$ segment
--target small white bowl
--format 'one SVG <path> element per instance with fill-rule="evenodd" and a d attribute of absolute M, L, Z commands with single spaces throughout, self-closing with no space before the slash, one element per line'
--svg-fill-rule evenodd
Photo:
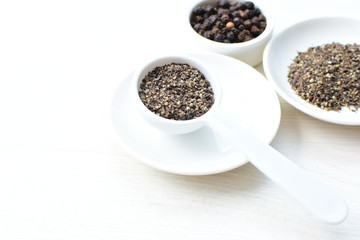
<path fill-rule="evenodd" d="M 261 6 L 254 2 L 255 6 L 260 9 L 262 13 L 266 18 L 267 25 L 263 33 L 253 39 L 249 41 L 238 43 L 223 43 L 214 41 L 206 38 L 202 36 L 194 30 L 190 23 L 190 18 L 192 14 L 193 9 L 198 6 L 208 3 L 215 3 L 219 0 L 206 0 L 204 1 L 199 1 L 193 5 L 191 7 L 188 14 L 186 19 L 189 31 L 189 36 L 191 39 L 191 43 L 195 49 L 205 51 L 209 51 L 225 55 L 236 58 L 246 63 L 251 66 L 254 66 L 261 63 L 263 55 L 264 50 L 271 37 L 273 31 L 274 25 L 274 20 L 268 11 Z"/>
<path fill-rule="evenodd" d="M 206 64 L 195 58 L 189 56 L 176 54 L 178 55 L 161 56 L 150 61 L 137 69 L 133 76 L 132 88 L 130 90 L 134 97 L 134 103 L 136 107 L 145 120 L 151 125 L 161 131 L 170 134 L 185 134 L 196 130 L 205 125 L 209 118 L 219 107 L 221 96 L 221 88 L 217 77 Z M 187 64 L 199 70 L 204 76 L 207 81 L 209 81 L 213 91 L 215 101 L 209 110 L 201 116 L 190 120 L 179 120 L 167 119 L 157 115 L 146 107 L 138 95 L 140 85 L 145 76 L 156 67 L 166 65 L 166 64 L 176 63 Z"/>
<path fill-rule="evenodd" d="M 329 43 L 337 42 L 343 44 L 350 44 L 355 43 L 360 44 L 360 19 L 355 19 L 340 17 L 318 17 L 320 18 L 309 19 L 299 22 L 285 29 L 270 41 L 264 52 L 263 63 L 265 73 L 268 79 L 279 95 L 290 104 L 305 113 L 321 120 L 333 123 L 348 125 L 360 125 L 360 110 L 353 112 L 346 108 L 344 108 L 339 112 L 324 110 L 307 102 L 300 97 L 292 90 L 287 78 L 288 68 L 299 51 L 301 52 L 305 51 L 310 47 L 318 46 Z"/>

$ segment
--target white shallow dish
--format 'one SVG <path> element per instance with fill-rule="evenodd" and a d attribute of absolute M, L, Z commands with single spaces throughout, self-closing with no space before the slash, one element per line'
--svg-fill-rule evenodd
<path fill-rule="evenodd" d="M 210 129 L 205 127 L 189 134 L 175 135 L 164 134 L 146 123 L 131 103 L 129 88 L 131 79 L 131 75 L 121 82 L 114 95 L 111 110 L 111 115 L 114 127 L 123 148 L 144 163 L 160 170 L 173 173 L 187 175 L 203 175 L 219 173 L 236 168 L 248 162 L 245 156 L 240 153 L 221 151 L 218 147 L 214 136 Z M 266 142 L 270 143 L 274 137 L 279 127 L 281 114 L 279 101 L 275 92 L 264 76 L 248 65 L 233 58 L 221 55 L 209 53 L 190 54 L 208 65 L 219 76 L 222 86 L 223 96 L 221 104 L 222 110 L 232 115 L 235 121 L 245 126 Z"/>
<path fill-rule="evenodd" d="M 308 48 L 334 42 L 345 44 L 350 44 L 355 43 L 360 44 L 360 19 L 355 19 L 339 17 L 319 17 L 321 18 L 310 19 L 302 21 L 291 26 L 284 30 L 273 38 L 269 43 L 264 52 L 263 63 L 265 74 L 279 95 L 290 104 L 306 114 L 324 121 L 338 124 L 349 125 L 360 125 L 360 111 L 352 112 L 348 108 L 344 108 L 339 112 L 323 110 L 307 102 L 297 95 L 291 88 L 287 78 L 288 68 L 292 61 L 297 56 L 297 52 L 302 52 L 307 50 Z"/>

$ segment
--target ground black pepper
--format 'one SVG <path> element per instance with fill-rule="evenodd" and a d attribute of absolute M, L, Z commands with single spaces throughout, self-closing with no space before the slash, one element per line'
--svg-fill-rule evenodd
<path fill-rule="evenodd" d="M 194 30 L 205 38 L 219 42 L 228 43 L 236 43 L 248 41 L 260 35 L 266 28 L 266 17 L 261 13 L 260 9 L 255 6 L 253 2 L 247 1 L 233 1 L 221 0 L 213 4 L 206 4 L 195 7 L 192 12 L 190 19 L 190 23 Z"/>
<path fill-rule="evenodd" d="M 340 111 L 342 107 L 347 107 L 353 111 L 357 111 L 360 107 L 360 45 L 356 44 L 348 44 L 344 45 L 337 43 L 331 43 L 309 48 L 307 51 L 298 53 L 293 62 L 289 67 L 288 80 L 295 93 L 308 102 L 316 106 L 326 110 Z"/>
<path fill-rule="evenodd" d="M 188 64 L 172 63 L 162 66 L 157 66 L 145 76 L 140 85 L 139 94 L 142 101 L 147 108 L 156 114 L 167 119 L 182 120 L 188 120 L 196 118 L 204 114 L 210 109 L 214 102 L 214 94 L 210 83 L 198 69 Z"/>

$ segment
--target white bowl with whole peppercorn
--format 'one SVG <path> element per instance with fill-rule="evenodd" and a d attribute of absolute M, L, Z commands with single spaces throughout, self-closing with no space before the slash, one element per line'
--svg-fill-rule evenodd
<path fill-rule="evenodd" d="M 188 27 L 192 46 L 197 49 L 206 50 L 230 56 L 238 59 L 252 66 L 259 64 L 262 60 L 263 52 L 266 45 L 270 39 L 273 31 L 274 23 L 269 13 L 252 1 L 224 0 L 206 0 L 197 3 L 192 6 L 187 20 L 189 25 Z"/>
<path fill-rule="evenodd" d="M 289 103 L 306 114 L 324 121 L 346 125 L 360 125 L 360 19 L 354 19 L 342 17 L 318 17 L 320 18 L 309 19 L 299 22 L 287 28 L 273 38 L 265 49 L 263 62 L 265 74 L 279 95 Z"/>

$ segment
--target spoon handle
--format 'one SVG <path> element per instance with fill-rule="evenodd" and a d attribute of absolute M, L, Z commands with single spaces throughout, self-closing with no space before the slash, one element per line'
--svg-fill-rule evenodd
<path fill-rule="evenodd" d="M 243 127 L 234 124 L 228 125 L 228 122 L 215 118 L 210 120 L 207 125 L 218 135 L 232 143 L 233 148 L 238 150 L 245 154 L 250 162 L 274 182 L 292 196 L 309 211 L 319 219 L 327 223 L 334 224 L 341 223 L 347 216 L 347 205 L 343 199 L 334 191 L 320 182 L 312 175 L 295 164 L 265 142 L 260 139 Z"/>

